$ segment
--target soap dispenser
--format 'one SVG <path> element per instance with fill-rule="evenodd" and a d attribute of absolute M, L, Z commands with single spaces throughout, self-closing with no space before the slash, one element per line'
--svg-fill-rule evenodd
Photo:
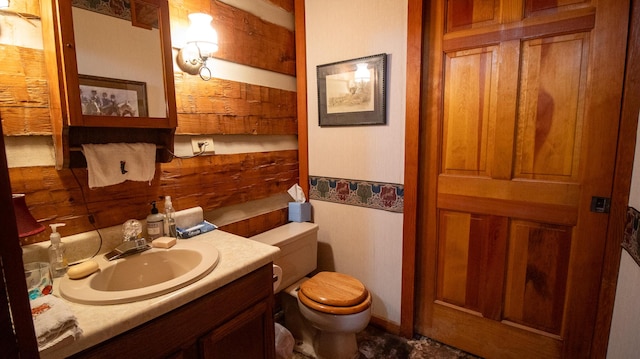
<path fill-rule="evenodd" d="M 156 206 L 156 201 L 151 202 L 152 207 L 151 212 L 146 219 L 148 239 L 149 242 L 153 240 L 162 236 L 164 228 L 164 215 L 160 214 Z"/>
<path fill-rule="evenodd" d="M 63 223 L 50 224 L 52 232 L 50 235 L 51 246 L 48 249 L 49 255 L 50 267 L 50 271 L 53 278 L 57 278 L 65 275 L 68 267 L 68 262 L 66 257 L 64 243 L 61 242 L 61 236 L 57 231 L 57 227 L 64 226 L 66 225 Z"/>

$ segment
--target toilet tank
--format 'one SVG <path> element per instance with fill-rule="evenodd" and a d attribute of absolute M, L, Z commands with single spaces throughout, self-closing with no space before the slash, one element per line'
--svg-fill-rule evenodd
<path fill-rule="evenodd" d="M 310 222 L 291 222 L 249 238 L 269 245 L 275 246 L 280 248 L 280 252 L 274 263 L 282 268 L 282 281 L 276 292 L 289 286 L 316 269 L 317 265 L 317 239 L 318 225 Z"/>

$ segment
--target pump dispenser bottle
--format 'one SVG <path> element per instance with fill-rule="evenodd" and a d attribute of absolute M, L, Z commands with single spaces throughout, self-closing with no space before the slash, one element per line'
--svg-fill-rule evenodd
<path fill-rule="evenodd" d="M 164 207 L 165 209 L 165 218 L 164 227 L 165 236 L 173 238 L 177 238 L 176 226 L 175 215 L 175 210 L 172 205 L 171 197 L 166 195 Z"/>
<path fill-rule="evenodd" d="M 156 206 L 156 201 L 151 202 L 152 207 L 151 212 L 146 218 L 147 224 L 148 243 L 153 240 L 162 236 L 163 235 L 164 219 L 164 215 L 160 214 Z"/>
<path fill-rule="evenodd" d="M 68 262 L 66 257 L 64 243 L 61 242 L 61 236 L 57 231 L 57 227 L 64 226 L 66 225 L 63 223 L 58 223 L 54 224 L 50 224 L 52 232 L 50 235 L 51 246 L 48 249 L 49 255 L 50 267 L 50 271 L 53 278 L 57 278 L 65 275 L 67 271 L 68 266 Z"/>

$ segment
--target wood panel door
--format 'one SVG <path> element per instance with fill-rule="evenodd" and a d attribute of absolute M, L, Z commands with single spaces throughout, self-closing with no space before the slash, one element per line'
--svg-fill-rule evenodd
<path fill-rule="evenodd" d="M 629 7 L 629 1 L 547 0 L 437 0 L 430 3 L 424 22 L 426 37 L 425 69 L 429 79 L 423 87 L 424 114 L 421 159 L 422 198 L 418 209 L 424 225 L 420 228 L 416 328 L 419 333 L 488 358 L 588 358 L 595 324 L 608 218 L 599 201 L 594 212 L 591 207 L 593 197 L 609 198 L 611 194 L 620 111 Z"/>

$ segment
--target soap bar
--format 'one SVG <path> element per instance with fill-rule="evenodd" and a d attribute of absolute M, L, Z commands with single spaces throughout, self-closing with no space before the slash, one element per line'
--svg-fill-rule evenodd
<path fill-rule="evenodd" d="M 72 266 L 68 269 L 67 274 L 70 279 L 80 279 L 85 277 L 99 270 L 98 264 L 95 261 L 89 260 L 80 264 Z"/>
<path fill-rule="evenodd" d="M 176 238 L 166 237 L 161 237 L 152 241 L 152 246 L 158 248 L 170 248 L 176 244 Z"/>

